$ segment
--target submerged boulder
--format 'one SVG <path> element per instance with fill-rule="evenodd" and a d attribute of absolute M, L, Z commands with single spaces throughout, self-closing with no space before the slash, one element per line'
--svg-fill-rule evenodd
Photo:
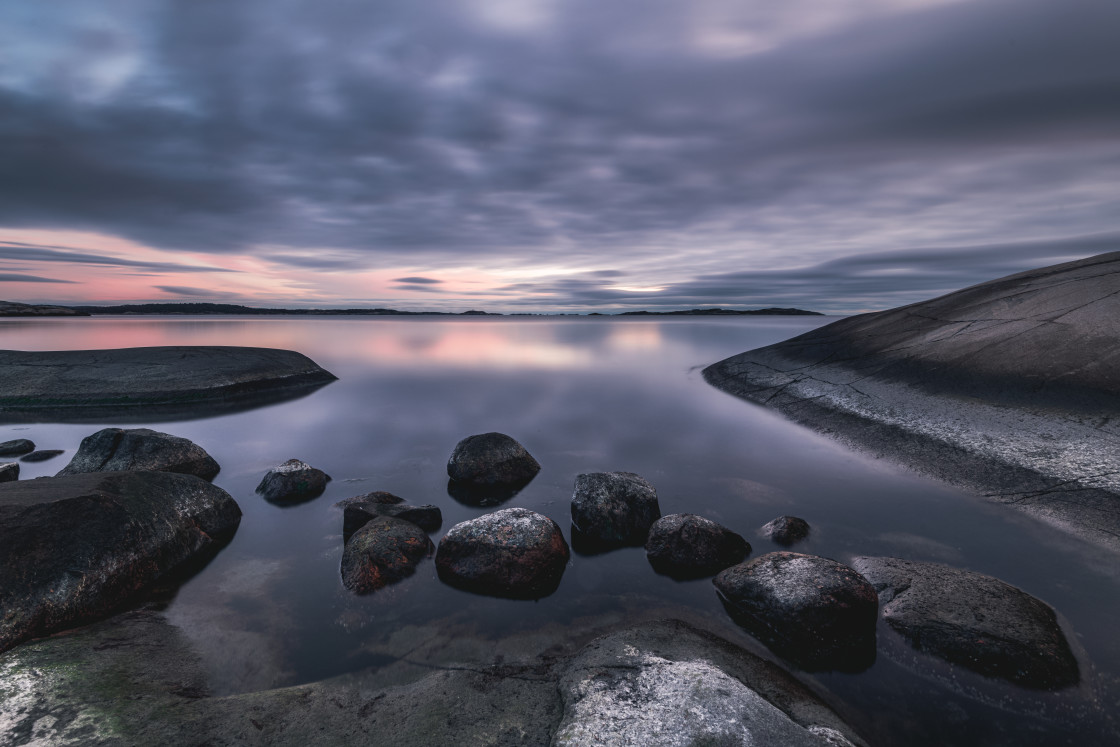
<path fill-rule="evenodd" d="M 742 536 L 711 520 L 692 514 L 672 514 L 659 519 L 651 526 L 645 546 L 648 560 L 656 571 L 677 578 L 697 578 L 710 575 L 743 561 L 752 548 Z"/>
<path fill-rule="evenodd" d="M 435 557 L 439 576 L 445 583 L 472 592 L 502 597 L 534 599 L 546 596 L 556 591 L 570 556 L 569 548 L 558 525 L 550 518 L 524 508 L 509 508 L 455 525 L 441 540 Z"/>
<path fill-rule="evenodd" d="M 299 503 L 316 497 L 323 493 L 327 483 L 331 478 L 323 472 L 298 459 L 291 459 L 268 471 L 255 491 L 270 502 L 280 504 L 290 504 Z"/>
<path fill-rule="evenodd" d="M 195 476 L 156 472 L 119 472 L 85 474 L 0 484 L 0 611 L 0 651 L 29 638 L 49 634 L 102 616 L 175 567 L 219 546 L 220 540 L 233 534 L 241 518 L 240 508 L 226 492 Z"/>
<path fill-rule="evenodd" d="M 713 581 L 721 598 L 732 617 L 781 656 L 808 670 L 835 669 L 859 671 L 870 665 L 874 659 L 875 631 L 878 609 L 878 596 L 873 586 L 854 569 L 826 558 L 789 552 L 774 552 L 724 570 Z"/>
<path fill-rule="evenodd" d="M 403 503 L 356 502 L 351 500 L 345 503 L 343 509 L 343 531 L 344 541 L 348 541 L 351 536 L 372 519 L 379 516 L 397 518 L 414 524 L 426 532 L 433 532 L 438 530 L 442 524 L 442 512 L 437 506 L 431 505 L 415 506 Z"/>
<path fill-rule="evenodd" d="M 803 518 L 790 516 L 781 516 L 769 522 L 760 529 L 761 534 L 777 544 L 788 546 L 806 538 L 810 531 L 810 526 Z"/>
<path fill-rule="evenodd" d="M 447 465 L 448 476 L 454 481 L 468 487 L 505 486 L 522 485 L 530 481 L 540 470 L 540 465 L 524 447 L 514 439 L 502 433 L 492 432 L 470 436 L 460 441 L 455 447 Z"/>
<path fill-rule="evenodd" d="M 20 472 L 20 465 L 16 462 L 12 462 L 8 463 L 0 463 L 0 482 L 6 482 L 18 480 Z"/>
<path fill-rule="evenodd" d="M 1026 687 L 1050 690 L 1078 683 L 1080 670 L 1052 609 L 1042 601 L 994 577 L 939 564 L 884 557 L 860 557 L 853 560 L 853 566 L 875 586 L 884 605 L 881 613 L 886 622 L 919 650 L 989 676 L 1006 679 Z"/>
<path fill-rule="evenodd" d="M 628 472 L 583 473 L 577 476 L 571 507 L 573 530 L 573 542 L 578 542 L 577 550 L 586 547 L 590 551 L 630 545 L 645 545 L 651 525 L 661 517 L 656 491 L 652 485 L 639 475 Z"/>
<path fill-rule="evenodd" d="M 0 443 L 0 457 L 19 456 L 34 451 L 36 446 L 33 442 L 27 439 L 16 439 Z"/>
<path fill-rule="evenodd" d="M 134 429 L 106 428 L 83 439 L 76 454 L 68 465 L 59 472 L 58 476 L 92 472 L 144 470 L 191 474 L 210 481 L 221 471 L 218 463 L 203 449 L 188 439 L 144 428 Z"/>
<path fill-rule="evenodd" d="M 352 535 L 346 543 L 341 564 L 341 573 L 344 586 L 355 593 L 368 593 L 411 576 L 419 562 L 433 553 L 434 546 L 427 534 L 417 525 L 405 520 L 386 516 L 374 516 Z"/>

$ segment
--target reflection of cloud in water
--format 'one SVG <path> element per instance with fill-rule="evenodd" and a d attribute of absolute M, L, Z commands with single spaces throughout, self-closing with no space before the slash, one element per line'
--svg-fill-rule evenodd
<path fill-rule="evenodd" d="M 887 532 L 879 535 L 877 539 L 891 547 L 902 557 L 914 559 L 925 559 L 949 563 L 964 563 L 964 557 L 961 551 L 957 548 L 931 538 L 904 532 Z"/>
<path fill-rule="evenodd" d="M 608 344 L 616 349 L 627 350 L 654 349 L 660 348 L 663 344 L 661 325 L 644 323 L 645 321 L 639 322 L 611 322 L 612 326 L 608 340 Z"/>

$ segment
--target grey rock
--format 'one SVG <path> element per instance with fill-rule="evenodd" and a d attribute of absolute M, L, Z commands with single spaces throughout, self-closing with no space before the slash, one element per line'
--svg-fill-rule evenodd
<path fill-rule="evenodd" d="M 6 384 L 0 395 L 0 422 L 38 422 L 47 417 L 53 422 L 140 422 L 208 416 L 242 410 L 303 396 L 337 378 L 303 355 L 292 351 L 259 348 L 194 346 L 74 351 L 0 351 L 0 379 Z"/>
<path fill-rule="evenodd" d="M 270 502 L 283 505 L 304 502 L 322 494 L 331 478 L 324 472 L 298 459 L 291 459 L 268 471 L 255 491 Z"/>
<path fill-rule="evenodd" d="M 878 596 L 872 585 L 852 568 L 827 558 L 788 552 L 773 552 L 725 570 L 712 580 L 730 615 L 781 656 L 807 670 L 837 669 L 859 671 L 871 665 L 875 653 L 875 628 L 878 611 Z"/>
<path fill-rule="evenodd" d="M 648 560 L 656 571 L 679 579 L 698 578 L 711 575 L 743 561 L 751 550 L 749 543 L 740 535 L 709 519 L 691 514 L 672 514 L 659 519 L 651 526 L 645 546 Z"/>
<path fill-rule="evenodd" d="M 18 480 L 20 472 L 20 465 L 14 461 L 9 463 L 0 463 L 0 482 L 8 482 Z"/>
<path fill-rule="evenodd" d="M 401 519 L 384 516 L 373 516 L 346 541 L 341 564 L 341 573 L 344 586 L 351 591 L 362 594 L 371 592 L 397 582 L 413 574 L 417 565 L 425 558 L 430 557 L 434 549 L 433 543 L 424 531 L 414 523 Z"/>
<path fill-rule="evenodd" d="M 570 550 L 558 525 L 550 518 L 524 508 L 511 508 L 497 511 L 456 525 L 440 540 L 436 557 L 436 565 L 440 579 L 452 586 L 477 593 L 510 598 L 541 598 L 554 592 L 558 586 L 570 556 Z"/>
<path fill-rule="evenodd" d="M 106 428 L 83 439 L 76 454 L 68 465 L 59 472 L 57 476 L 102 471 L 121 471 L 144 470 L 190 474 L 211 481 L 221 469 L 218 463 L 203 449 L 187 439 L 144 428 L 127 430 L 116 428 Z"/>
<path fill-rule="evenodd" d="M 0 609 L 5 611 L 0 623 L 0 651 L 29 638 L 65 629 L 103 615 L 175 567 L 219 546 L 220 540 L 233 534 L 242 516 L 237 505 L 226 492 L 194 476 L 156 472 L 122 472 L 75 475 L 0 484 Z"/>
<path fill-rule="evenodd" d="M 27 439 L 16 439 L 0 443 L 0 456 L 6 457 L 11 456 L 19 456 L 34 451 L 36 446 L 33 442 Z"/>
<path fill-rule="evenodd" d="M 347 505 L 373 503 L 384 505 L 392 505 L 405 503 L 404 499 L 391 493 L 384 491 L 374 491 L 369 493 L 345 499 L 334 504 L 336 507 L 345 508 Z"/>
<path fill-rule="evenodd" d="M 64 453 L 64 450 L 36 450 L 21 457 L 19 461 L 33 463 L 45 461 L 52 459 Z"/>
<path fill-rule="evenodd" d="M 652 485 L 639 475 L 628 472 L 583 473 L 577 476 L 571 507 L 573 542 L 579 552 L 589 552 L 630 545 L 644 546 L 651 526 L 661 515 L 656 491 Z"/>
<path fill-rule="evenodd" d="M 359 502 L 351 500 L 346 502 L 343 508 L 343 539 L 348 542 L 350 537 L 368 522 L 378 516 L 398 518 L 416 525 L 425 532 L 436 532 L 442 526 L 442 513 L 439 507 L 432 505 L 415 506 L 403 503 L 391 504 L 375 502 Z"/>
<path fill-rule="evenodd" d="M 851 565 L 875 586 L 883 603 L 882 617 L 917 649 L 986 675 L 1006 679 L 1023 686 L 1042 689 L 1055 689 L 1078 683 L 1080 670 L 1052 609 L 1042 601 L 994 577 L 943 565 L 885 557 L 856 557 Z"/>
<path fill-rule="evenodd" d="M 465 486 L 478 488 L 497 485 L 502 486 L 522 485 L 530 481 L 540 470 L 540 465 L 524 447 L 514 439 L 504 434 L 493 432 L 466 437 L 457 444 L 447 464 L 448 475 L 452 480 Z"/>
<path fill-rule="evenodd" d="M 1031 514 L 1056 527 L 1120 552 L 1120 455 L 1113 445 L 1120 433 L 1120 253 L 1116 252 L 1004 277 L 910 306 L 846 318 L 781 343 L 744 353 L 709 366 L 703 374 L 710 383 L 733 394 L 776 408 L 791 418 L 876 457 L 883 457 Z"/>
<path fill-rule="evenodd" d="M 807 537 L 810 531 L 810 525 L 803 519 L 791 516 L 781 516 L 769 522 L 760 529 L 761 534 L 777 544 L 789 546 Z"/>

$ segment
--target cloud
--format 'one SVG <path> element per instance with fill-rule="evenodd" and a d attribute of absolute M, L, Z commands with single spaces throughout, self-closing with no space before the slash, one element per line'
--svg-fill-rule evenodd
<path fill-rule="evenodd" d="M 159 290 L 172 295 L 199 300 L 215 301 L 238 300 L 243 300 L 243 296 L 239 294 L 230 292 L 217 291 L 210 289 L 185 286 L 165 285 L 153 286 Z"/>
<path fill-rule="evenodd" d="M 96 265 L 118 267 L 138 268 L 157 271 L 180 272 L 236 272 L 236 270 L 217 267 L 168 262 L 143 261 L 92 253 L 67 247 L 47 246 L 0 240 L 0 259 L 35 262 Z"/>
<path fill-rule="evenodd" d="M 54 283 L 75 284 L 75 281 L 37 276 L 14 273 L 0 273 L 0 282 L 15 282 L 38 283 Z"/>
<path fill-rule="evenodd" d="M 396 278 L 393 282 L 422 285 L 429 284 L 438 284 L 444 282 L 440 280 L 431 278 L 416 276 L 411 277 Z"/>

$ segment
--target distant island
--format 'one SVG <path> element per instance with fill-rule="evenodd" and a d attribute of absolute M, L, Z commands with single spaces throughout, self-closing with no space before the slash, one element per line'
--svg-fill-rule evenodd
<path fill-rule="evenodd" d="M 818 312 L 789 308 L 769 308 L 754 310 L 738 310 L 715 308 L 663 311 L 630 311 L 613 313 L 593 312 L 582 314 L 565 313 L 541 314 L 514 313 L 506 314 L 474 310 L 461 312 L 411 311 L 383 308 L 313 309 L 262 308 L 231 304 L 207 303 L 159 303 L 94 306 L 86 305 L 72 307 L 22 304 L 13 302 L 0 301 L 0 317 L 120 315 L 221 315 L 290 316 L 525 316 L 723 316 L 750 315 L 822 315 Z"/>

